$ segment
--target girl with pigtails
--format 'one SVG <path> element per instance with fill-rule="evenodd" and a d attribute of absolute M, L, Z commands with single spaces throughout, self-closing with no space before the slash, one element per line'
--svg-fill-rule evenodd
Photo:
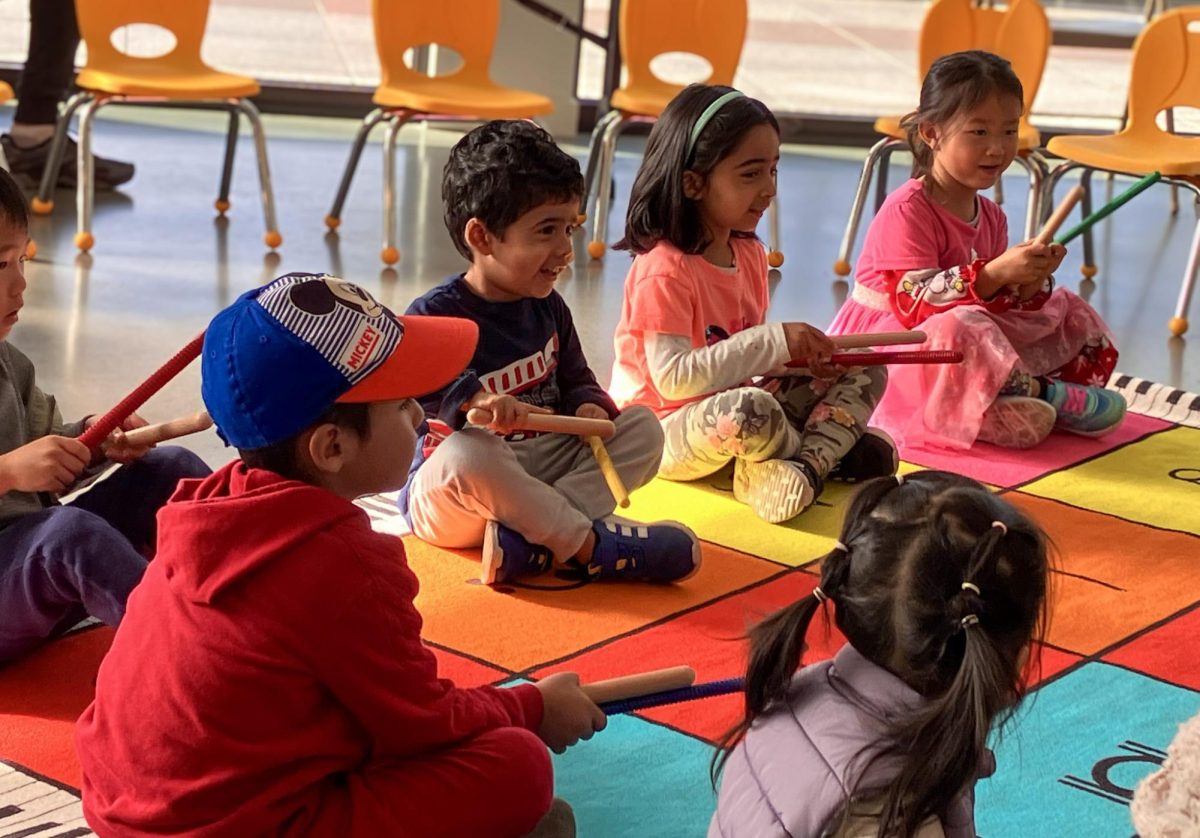
<path fill-rule="evenodd" d="M 726 736 L 713 773 L 723 774 L 717 811 L 710 826 L 709 838 L 825 837 L 974 838 L 974 783 L 994 771 L 994 759 L 986 744 L 990 732 L 1009 718 L 1026 692 L 1029 648 L 1044 632 L 1049 568 L 1046 536 L 1028 517 L 975 481 L 951 473 L 928 471 L 901 477 L 876 479 L 865 484 L 849 505 L 838 544 L 822 561 L 820 582 L 811 595 L 771 615 L 751 630 L 744 720 Z M 801 668 L 808 625 L 821 610 L 831 616 L 848 641 L 832 659 Z"/>

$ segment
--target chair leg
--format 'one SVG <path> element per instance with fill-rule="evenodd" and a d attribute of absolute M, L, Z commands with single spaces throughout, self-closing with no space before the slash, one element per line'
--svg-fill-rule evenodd
<path fill-rule="evenodd" d="M 1039 206 L 1042 192 L 1042 186 L 1046 173 L 1045 164 L 1035 152 L 1027 155 L 1019 155 L 1014 159 L 1027 171 L 1029 178 L 1029 188 L 1025 227 L 1025 240 L 1030 240 L 1036 235 L 1040 208 Z"/>
<path fill-rule="evenodd" d="M 74 241 L 77 248 L 85 254 L 94 246 L 94 237 L 91 231 L 94 195 L 94 158 L 90 151 L 93 118 L 97 109 L 103 104 L 102 100 L 91 98 L 79 111 L 79 136 L 77 144 L 77 231 Z"/>
<path fill-rule="evenodd" d="M 1200 271 L 1200 221 L 1198 221 L 1196 227 L 1182 284 L 1174 315 L 1169 322 L 1168 327 L 1173 336 L 1182 336 L 1188 329 L 1189 325 L 1187 317 L 1191 299 L 1194 289 L 1198 271 Z"/>
<path fill-rule="evenodd" d="M 1169 205 L 1172 216 L 1177 215 L 1179 211 L 1178 185 L 1174 182 L 1170 183 Z M 1175 134 L 1174 108 L 1167 108 L 1165 112 L 1165 128 L 1167 133 Z"/>
<path fill-rule="evenodd" d="M 399 110 L 386 115 L 389 122 L 385 136 L 383 166 L 383 246 L 381 250 L 381 259 L 388 267 L 399 261 L 400 255 L 396 242 L 396 234 L 397 220 L 396 215 L 395 156 L 398 133 L 405 123 L 412 118 L 413 112 L 406 110 Z"/>
<path fill-rule="evenodd" d="M 339 226 L 341 213 L 354 175 L 366 142 L 370 133 L 379 122 L 385 118 L 385 113 L 382 109 L 376 108 L 369 113 L 363 120 L 352 144 L 349 158 L 345 167 L 333 205 L 325 219 L 325 223 L 329 230 L 335 230 Z"/>
<path fill-rule="evenodd" d="M 232 104 L 229 107 L 229 121 L 219 194 L 214 206 L 220 217 L 224 217 L 226 213 L 230 208 L 229 194 L 240 124 L 240 113 L 236 105 Z"/>
<path fill-rule="evenodd" d="M 258 109 L 253 104 L 250 100 L 244 98 L 237 100 L 238 109 L 246 116 L 251 127 L 255 144 L 262 206 L 266 231 L 264 237 L 264 244 L 273 251 L 282 244 L 283 238 L 278 229 L 265 135 Z"/>
<path fill-rule="evenodd" d="M 1003 172 L 997 179 L 993 189 L 993 197 L 994 201 L 998 206 L 1002 206 L 1004 201 L 1003 179 Z"/>
<path fill-rule="evenodd" d="M 884 148 L 890 143 L 898 143 L 894 138 L 884 138 L 877 142 L 869 151 L 862 168 L 849 216 L 834 266 L 834 271 L 837 276 L 848 276 L 851 270 L 850 258 L 866 201 L 870 189 L 871 177 Z"/>
<path fill-rule="evenodd" d="M 769 226 L 767 262 L 771 268 L 778 268 L 782 266 L 785 258 L 781 248 L 780 222 L 779 197 L 777 193 L 773 198 L 768 209 L 768 222 Z"/>
<path fill-rule="evenodd" d="M 601 146 L 601 157 L 599 162 L 595 219 L 593 221 L 593 236 L 587 247 L 589 256 L 593 259 L 600 259 L 604 254 L 606 247 L 608 216 L 610 208 L 612 172 L 616 146 L 620 130 L 627 121 L 627 116 L 619 113 L 617 118 L 606 125 Z"/>
<path fill-rule="evenodd" d="M 49 215 L 53 210 L 54 202 L 53 197 L 68 139 L 70 124 L 77 110 L 86 103 L 92 101 L 95 97 L 91 92 L 81 91 L 68 99 L 59 114 L 55 131 L 37 194 L 31 202 L 31 208 L 36 215 Z"/>
<path fill-rule="evenodd" d="M 875 196 L 874 215 L 878 213 L 886 199 L 888 192 L 887 188 L 890 160 L 893 149 L 893 144 L 889 142 L 881 146 L 877 161 Z"/>
<path fill-rule="evenodd" d="M 584 189 L 580 203 L 580 218 L 578 223 L 583 224 L 586 220 L 589 207 L 589 202 L 596 177 L 603 139 L 608 125 L 614 120 L 620 117 L 620 112 L 614 109 L 607 112 L 599 119 L 594 127 L 589 143 L 589 149 L 584 180 Z"/>
<path fill-rule="evenodd" d="M 1089 227 L 1083 233 L 1083 258 L 1081 268 L 1081 273 L 1084 279 L 1091 280 L 1098 274 L 1098 268 L 1095 263 L 1094 250 L 1093 227 Z M 1091 182 L 1094 169 L 1083 167 L 1080 179 L 1080 185 L 1084 188 L 1080 203 L 1082 217 L 1086 218 L 1092 214 Z"/>

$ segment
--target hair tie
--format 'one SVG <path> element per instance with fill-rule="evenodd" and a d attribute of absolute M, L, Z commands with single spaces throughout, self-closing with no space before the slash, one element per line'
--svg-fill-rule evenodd
<path fill-rule="evenodd" d="M 972 582 L 964 581 L 961 585 L 961 590 L 970 590 L 974 592 L 977 596 L 981 596 L 981 591 L 979 587 Z"/>
<path fill-rule="evenodd" d="M 812 595 L 815 597 L 819 604 L 824 604 L 829 598 L 827 594 L 818 586 L 813 589 Z"/>
<path fill-rule="evenodd" d="M 833 549 L 845 553 L 849 553 L 849 549 L 843 542 L 837 541 L 834 545 Z"/>
<path fill-rule="evenodd" d="M 979 624 L 979 617 L 975 614 L 968 614 L 961 619 L 960 623 L 960 627 L 964 630 L 972 626 Z"/>
<path fill-rule="evenodd" d="M 707 106 L 695 123 L 692 128 L 684 160 L 690 159 L 700 135 L 708 123 L 727 102 L 737 98 L 744 97 L 743 93 L 737 90 L 730 90 L 719 97 Z"/>
<path fill-rule="evenodd" d="M 998 520 L 994 520 L 991 525 L 994 528 L 998 528 L 1002 531 L 1002 536 L 1007 535 L 1008 531 L 1008 526 L 1003 522 Z"/>

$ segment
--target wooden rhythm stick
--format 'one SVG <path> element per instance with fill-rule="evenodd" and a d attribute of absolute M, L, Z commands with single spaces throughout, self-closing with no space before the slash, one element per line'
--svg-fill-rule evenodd
<path fill-rule="evenodd" d="M 174 419 L 166 422 L 149 425 L 126 432 L 125 437 L 128 444 L 135 446 L 152 445 L 172 439 L 203 431 L 213 426 L 213 421 L 207 412 L 202 411 L 193 415 Z"/>
<path fill-rule="evenodd" d="M 892 332 L 853 334 L 829 336 L 835 347 L 846 349 L 923 343 L 928 335 L 921 331 L 905 331 L 903 332 Z"/>
<path fill-rule="evenodd" d="M 915 351 L 875 352 L 874 351 L 834 353 L 830 358 L 829 364 L 846 367 L 884 365 L 895 364 L 943 364 L 962 363 L 963 355 L 960 351 L 944 350 L 913 350 Z M 807 364 L 807 360 L 788 362 L 788 368 L 804 368 Z"/>
<path fill-rule="evenodd" d="M 1136 182 L 1128 189 L 1081 221 L 1078 225 L 1059 237 L 1056 241 L 1064 245 L 1110 214 L 1149 187 L 1160 180 L 1162 176 L 1159 172 L 1152 172 Z"/>
<path fill-rule="evenodd" d="M 549 414 L 529 413 L 515 430 L 524 430 L 554 433 L 563 433 L 582 436 L 595 436 L 605 440 L 615 434 L 615 425 L 611 420 L 597 419 Z M 472 408 L 467 415 L 468 422 L 475 425 L 486 426 L 492 421 L 492 412 L 481 408 Z"/>
<path fill-rule="evenodd" d="M 630 504 L 628 492 L 600 437 L 596 436 L 586 436 L 584 438 L 591 448 L 600 470 L 618 506 L 622 508 L 627 508 Z"/>
<path fill-rule="evenodd" d="M 594 703 L 599 704 L 629 699 L 681 688 L 689 687 L 695 682 L 696 672 L 690 666 L 677 666 L 599 681 L 584 685 L 582 689 Z"/>
<path fill-rule="evenodd" d="M 1077 185 L 1067 193 L 1047 220 L 1033 241 L 1035 244 L 1046 245 L 1050 244 L 1054 235 L 1078 202 L 1085 195 L 1083 187 Z"/>

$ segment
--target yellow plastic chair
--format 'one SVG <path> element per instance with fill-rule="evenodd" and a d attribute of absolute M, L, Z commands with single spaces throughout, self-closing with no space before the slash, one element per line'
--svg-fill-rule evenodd
<path fill-rule="evenodd" d="M 33 211 L 45 215 L 53 210 L 53 195 L 72 117 L 79 110 L 77 209 L 78 215 L 75 243 L 80 251 L 89 252 L 95 241 L 91 228 L 94 194 L 94 162 L 90 149 L 93 117 L 100 108 L 111 104 L 163 104 L 228 110 L 230 118 L 221 184 L 215 207 L 222 217 L 230 207 L 228 195 L 241 113 L 251 124 L 256 147 L 265 227 L 264 243 L 273 250 L 282 243 L 276 219 L 264 132 L 257 108 L 246 97 L 258 94 L 261 86 L 252 78 L 217 71 L 202 62 L 201 53 L 210 0 L 75 0 L 79 30 L 87 46 L 87 63 L 75 79 L 80 91 L 66 102 L 57 122 L 56 131 L 37 197 L 32 202 Z M 168 30 L 175 39 L 175 47 L 163 56 L 139 57 L 120 52 L 112 43 L 113 32 L 130 24 L 153 24 Z"/>
<path fill-rule="evenodd" d="M 1096 170 L 1142 176 L 1159 171 L 1164 182 L 1184 186 L 1200 197 L 1200 136 L 1183 136 L 1159 128 L 1156 119 L 1159 113 L 1175 107 L 1200 107 L 1200 7 L 1185 7 L 1162 14 L 1144 28 L 1134 43 L 1128 102 L 1128 121 L 1124 129 L 1112 135 L 1064 135 L 1051 139 L 1046 150 L 1065 160 L 1047 176 L 1042 207 L 1052 207 L 1055 186 L 1069 170 L 1081 168 L 1085 195 L 1080 207 L 1084 216 L 1091 213 L 1090 176 Z M 1174 314 L 1167 326 L 1174 336 L 1181 336 L 1189 329 L 1187 315 L 1200 263 L 1200 225 L 1198 221 Z M 1083 276 L 1092 277 L 1096 271 L 1089 232 L 1085 236 Z"/>
<path fill-rule="evenodd" d="M 653 122 L 684 86 L 664 81 L 654 74 L 650 63 L 656 56 L 677 51 L 703 56 L 712 68 L 705 83 L 732 86 L 744 42 L 748 21 L 747 0 L 620 0 L 619 40 L 626 83 L 610 95 L 610 110 L 598 120 L 591 138 L 582 208 L 586 214 L 590 194 L 595 191 L 595 206 L 592 238 L 587 249 L 592 259 L 600 259 L 605 251 L 614 153 L 621 130 L 634 122 Z M 781 266 L 777 208 L 772 201 L 770 222 L 769 261 L 773 267 Z"/>
<path fill-rule="evenodd" d="M 384 228 L 381 258 L 388 265 L 396 264 L 400 255 L 396 243 L 395 151 L 397 136 L 403 124 L 416 120 L 455 120 L 528 119 L 553 112 L 552 100 L 540 94 L 499 85 L 490 78 L 489 67 L 499 24 L 500 0 L 459 0 L 453 3 L 400 3 L 395 0 L 372 0 L 376 47 L 383 78 L 372 99 L 378 107 L 365 117 L 356 136 L 332 207 L 325 221 L 330 230 L 336 230 L 357 164 L 371 130 L 381 122 L 389 122 L 383 150 Z M 431 44 L 449 47 L 460 55 L 464 64 L 456 71 L 442 76 L 427 76 L 412 69 L 404 62 L 405 51 Z"/>
<path fill-rule="evenodd" d="M 923 78 L 936 59 L 955 52 L 973 49 L 982 49 L 999 55 L 1010 62 L 1023 87 L 1024 107 L 1018 130 L 1018 154 L 1016 160 L 1029 174 L 1030 192 L 1026 216 L 1026 239 L 1034 235 L 1046 166 L 1037 150 L 1041 144 L 1040 132 L 1029 123 L 1029 115 L 1041 81 L 1051 41 L 1051 31 L 1047 17 L 1038 0 L 1013 0 L 1006 9 L 972 6 L 972 0 L 935 0 L 928 9 L 922 24 L 918 44 L 919 77 Z M 900 116 L 880 117 L 874 125 L 875 131 L 886 136 L 869 151 L 861 173 L 850 215 L 834 267 L 837 276 L 847 276 L 851 270 L 850 259 L 873 173 L 878 165 L 875 210 L 879 209 L 887 195 L 888 160 L 894 151 L 908 147 Z M 998 179 L 996 186 L 997 200 L 1002 200 L 1002 186 Z"/>

